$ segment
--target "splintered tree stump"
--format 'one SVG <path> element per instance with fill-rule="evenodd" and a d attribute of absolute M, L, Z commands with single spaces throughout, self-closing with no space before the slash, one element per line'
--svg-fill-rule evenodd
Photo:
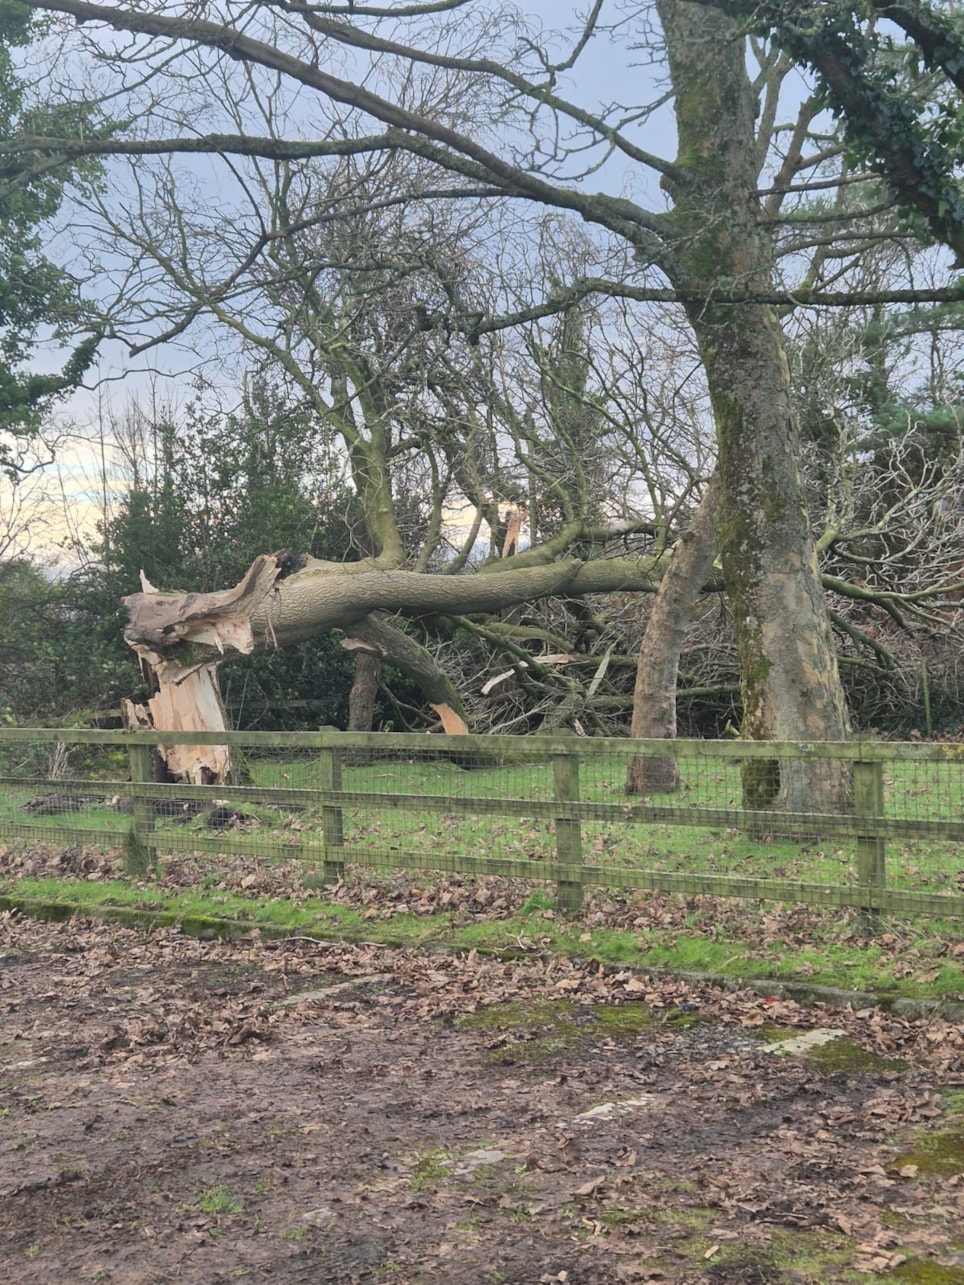
<path fill-rule="evenodd" d="M 145 675 L 158 688 L 145 707 L 126 700 L 122 703 L 127 726 L 160 730 L 218 732 L 228 730 L 218 682 L 218 659 L 227 653 L 246 654 L 256 649 L 251 618 L 290 567 L 288 555 L 278 554 L 259 556 L 238 585 L 224 592 L 201 594 L 161 594 L 141 575 L 143 592 L 124 599 L 130 616 L 124 637 L 139 656 Z M 179 744 L 157 747 L 167 780 L 194 785 L 218 785 L 228 783 L 233 771 L 228 746 Z M 187 663 L 191 648 L 216 656 L 198 663 Z"/>
<path fill-rule="evenodd" d="M 126 723 L 129 727 L 176 731 L 226 731 L 225 715 L 218 688 L 216 665 L 204 665 L 185 673 L 174 682 L 161 666 L 157 671 L 159 689 L 145 707 L 128 701 L 122 703 Z M 231 774 L 231 756 L 227 746 L 178 744 L 158 746 L 157 750 L 167 781 L 196 785 L 225 785 Z"/>

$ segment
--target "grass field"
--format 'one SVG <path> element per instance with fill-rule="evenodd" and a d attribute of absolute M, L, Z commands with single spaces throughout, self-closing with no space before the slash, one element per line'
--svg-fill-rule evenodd
<path fill-rule="evenodd" d="M 387 757 L 341 770 L 341 789 L 353 797 L 339 810 L 344 844 L 374 867 L 397 865 L 397 854 L 425 858 L 428 867 L 444 853 L 450 862 L 460 856 L 528 863 L 539 880 L 541 865 L 555 858 L 553 764 L 531 761 L 468 770 L 435 755 L 403 761 Z M 665 822 L 627 824 L 621 815 L 630 799 L 624 793 L 626 756 L 614 754 L 586 759 L 580 767 L 579 796 L 585 803 L 610 805 L 615 818 L 581 820 L 583 862 L 602 869 L 643 870 L 790 880 L 828 886 L 855 881 L 855 841 L 848 837 L 804 840 L 752 835 L 733 822 L 741 800 L 740 764 L 735 760 L 683 760 L 684 789 L 674 794 L 651 795 L 648 802 L 673 809 L 712 808 L 720 819 L 707 827 Z M 316 794 L 322 782 L 319 757 L 278 755 L 247 759 L 251 788 L 289 791 L 284 801 L 265 803 L 226 790 L 227 808 L 242 815 L 228 818 L 219 833 L 226 849 L 233 844 L 274 859 L 287 859 L 293 847 L 323 842 L 325 813 Z M 118 842 L 131 827 L 131 816 L 110 803 L 128 788 L 126 780 L 86 778 L 86 788 L 98 790 L 97 796 L 76 799 L 77 808 L 53 815 L 30 815 L 27 800 L 56 788 L 68 797 L 81 779 L 80 773 L 58 784 L 0 786 L 0 832 L 26 839 L 32 834 L 65 842 Z M 964 815 L 964 770 L 960 763 L 896 763 L 884 765 L 885 814 L 914 820 L 960 820 Z M 927 838 L 890 840 L 887 845 L 887 886 L 934 892 L 964 892 L 964 847 L 955 841 Z M 213 836 L 210 813 L 193 814 L 175 801 L 170 815 L 157 815 L 153 841 L 162 853 L 166 837 L 181 848 L 195 833 L 207 848 Z M 94 763 L 99 772 L 115 771 L 121 765 L 104 756 Z"/>
<path fill-rule="evenodd" d="M 513 798 L 549 804 L 554 796 L 552 764 L 532 763 L 464 771 L 450 762 L 387 762 L 344 770 L 341 787 L 346 791 L 451 800 L 454 808 L 431 814 L 375 804 L 344 809 L 344 844 L 368 847 L 375 865 L 378 851 L 396 847 L 429 854 L 442 850 L 533 861 L 551 860 L 556 852 L 552 818 L 528 816 L 464 815 L 455 809 L 467 799 L 502 801 Z M 650 796 L 650 802 L 671 807 L 710 808 L 721 812 L 719 824 L 711 828 L 676 823 L 626 824 L 622 821 L 582 820 L 583 859 L 587 864 L 831 883 L 855 878 L 855 845 L 851 839 L 806 842 L 752 837 L 727 815 L 741 808 L 740 764 L 733 762 L 683 762 L 684 788 L 680 793 Z M 885 813 L 914 820 L 958 820 L 964 816 L 964 772 L 960 764 L 896 764 L 885 772 Z M 964 849 L 954 841 L 904 840 L 888 844 L 890 886 L 934 890 L 964 890 Z M 579 797 L 586 802 L 625 806 L 626 756 L 610 755 L 582 764 Z M 263 762 L 252 766 L 255 783 L 269 787 L 310 781 L 311 766 Z"/>

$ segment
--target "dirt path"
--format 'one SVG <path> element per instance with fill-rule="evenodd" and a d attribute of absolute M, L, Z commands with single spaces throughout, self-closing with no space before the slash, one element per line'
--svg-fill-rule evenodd
<path fill-rule="evenodd" d="M 148 935 L 88 922 L 52 926 L 8 918 L 0 922 L 0 1249 L 7 1279 L 17 1282 L 275 1282 L 495 1285 L 603 1285 L 621 1281 L 804 1282 L 866 1280 L 868 1271 L 908 1280 L 964 1278 L 964 1036 L 947 1023 L 799 1008 L 789 1003 L 537 960 L 516 964 L 306 942 L 201 942 L 168 930 Z M 770 1027 L 842 1027 L 849 1036 L 812 1056 L 776 1056 L 760 1033 Z"/>

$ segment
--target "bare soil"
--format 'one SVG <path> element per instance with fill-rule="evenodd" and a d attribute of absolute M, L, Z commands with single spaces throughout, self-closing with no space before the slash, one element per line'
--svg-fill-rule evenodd
<path fill-rule="evenodd" d="M 148 934 L 97 922 L 40 923 L 9 915 L 0 920 L 0 1250 L 5 1279 L 28 1285 L 43 1282 L 395 1282 L 399 1285 L 657 1282 L 845 1282 L 876 1273 L 895 1280 L 964 1280 L 964 1160 L 958 1165 L 964 1098 L 964 1033 L 938 1018 L 913 1021 L 872 1009 L 855 1013 L 589 967 L 537 955 L 515 962 L 293 940 L 201 941 L 167 929 Z M 762 1035 L 820 1027 L 846 1030 L 832 1054 L 776 1056 Z"/>

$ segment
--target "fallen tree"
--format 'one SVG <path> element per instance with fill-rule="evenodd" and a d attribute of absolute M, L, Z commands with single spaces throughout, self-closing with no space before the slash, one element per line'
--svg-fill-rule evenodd
<path fill-rule="evenodd" d="M 124 632 L 156 690 L 146 707 L 126 703 L 129 724 L 163 730 L 225 730 L 226 720 L 219 693 L 218 672 L 222 664 L 259 652 L 295 645 L 329 629 L 343 631 L 343 646 L 387 661 L 415 680 L 448 734 L 468 731 L 467 715 L 458 689 L 429 650 L 404 629 L 404 620 L 483 616 L 552 597 L 627 592 L 658 593 L 665 580 L 666 629 L 677 629 L 697 593 L 721 591 L 721 577 L 711 567 L 698 529 L 681 541 L 682 567 L 663 556 L 551 560 L 545 548 L 527 551 L 473 573 L 434 574 L 388 568 L 375 558 L 339 564 L 285 551 L 258 556 L 235 587 L 215 593 L 161 593 L 143 579 L 143 590 L 124 599 L 130 620 Z M 825 572 L 820 578 L 824 589 L 895 616 L 899 609 L 920 626 L 932 623 L 935 610 L 959 606 L 960 581 L 944 585 L 934 604 L 930 593 L 903 595 L 853 584 Z M 161 757 L 165 778 L 199 784 L 218 784 L 229 780 L 232 762 L 225 746 L 179 746 L 166 748 Z M 673 735 L 651 681 L 645 695 L 651 721 L 632 727 L 636 735 Z M 630 790 L 667 788 L 667 781 L 638 781 Z M 666 653 L 678 657 L 678 638 Z"/>
<path fill-rule="evenodd" d="M 575 596 L 624 590 L 655 592 L 660 574 L 652 558 L 534 562 L 512 567 L 510 561 L 494 563 L 485 573 L 450 575 L 384 569 L 375 558 L 352 563 L 334 563 L 284 551 L 259 556 L 236 587 L 215 593 L 160 593 L 142 577 L 143 590 L 124 599 L 130 619 L 124 633 L 156 691 L 146 706 L 125 705 L 129 725 L 169 730 L 224 731 L 226 723 L 218 686 L 218 668 L 226 661 L 268 649 L 293 645 L 332 628 L 346 632 L 346 646 L 368 650 L 415 679 L 448 733 L 468 730 L 462 703 L 455 686 L 424 647 L 391 620 L 392 613 L 411 618 L 489 613 L 560 594 Z M 198 784 L 220 784 L 230 778 L 231 762 L 225 746 L 179 746 L 161 751 L 168 777 Z"/>

